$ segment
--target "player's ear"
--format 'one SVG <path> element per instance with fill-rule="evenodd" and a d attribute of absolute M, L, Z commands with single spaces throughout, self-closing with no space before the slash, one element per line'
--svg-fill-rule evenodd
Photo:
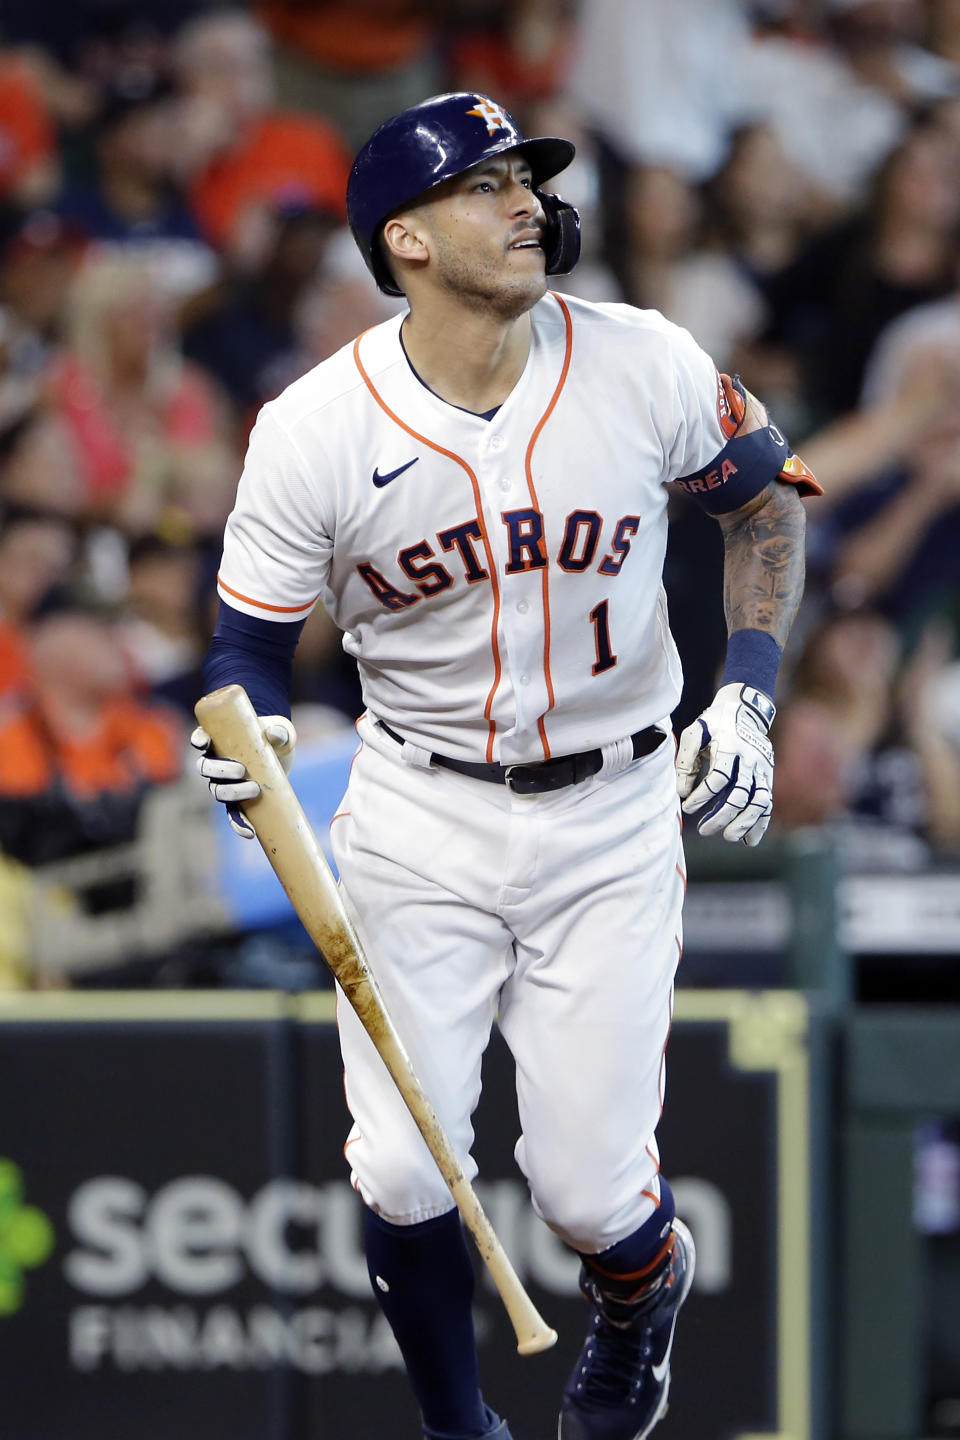
<path fill-rule="evenodd" d="M 386 261 L 392 267 L 397 260 L 423 265 L 429 257 L 429 237 L 427 229 L 415 212 L 405 211 L 390 217 L 384 226 L 381 241 Z"/>

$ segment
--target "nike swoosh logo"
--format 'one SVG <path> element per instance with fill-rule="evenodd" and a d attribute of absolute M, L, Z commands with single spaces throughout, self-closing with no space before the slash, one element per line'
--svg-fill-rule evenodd
<path fill-rule="evenodd" d="M 415 457 L 411 461 L 386 474 L 381 475 L 377 469 L 374 470 L 372 478 L 374 486 L 380 488 L 388 484 L 417 462 L 420 457 Z"/>
<path fill-rule="evenodd" d="M 657 1384 L 663 1384 L 669 1372 L 670 1366 L 670 1361 L 677 1317 L 675 1314 L 671 1331 L 670 1338 L 666 1353 L 660 1364 L 651 1366 L 653 1376 Z"/>

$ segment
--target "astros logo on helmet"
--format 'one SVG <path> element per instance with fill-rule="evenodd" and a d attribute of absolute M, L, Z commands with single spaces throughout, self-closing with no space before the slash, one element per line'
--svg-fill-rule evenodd
<path fill-rule="evenodd" d="M 486 99 L 482 99 L 479 104 L 472 108 L 467 110 L 466 114 L 477 116 L 486 122 L 488 133 L 493 135 L 498 129 L 509 128 L 509 123 L 502 109 Z"/>

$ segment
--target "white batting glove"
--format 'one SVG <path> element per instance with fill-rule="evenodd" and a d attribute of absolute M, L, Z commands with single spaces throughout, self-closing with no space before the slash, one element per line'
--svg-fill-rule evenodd
<path fill-rule="evenodd" d="M 678 788 L 686 815 L 702 811 L 696 823 L 698 832 L 706 837 L 722 833 L 724 840 L 757 846 L 767 829 L 772 811 L 774 756 L 768 732 L 776 711 L 773 701 L 762 691 L 736 681 L 721 687 L 710 706 L 681 733 L 677 757 Z"/>
<path fill-rule="evenodd" d="M 191 746 L 198 752 L 197 765 L 199 772 L 209 783 L 209 788 L 214 799 L 226 805 L 228 819 L 232 829 L 244 839 L 253 839 L 255 832 L 239 808 L 241 802 L 256 798 L 260 793 L 260 786 L 256 781 L 246 778 L 246 767 L 240 762 L 215 756 L 212 752 L 211 738 L 203 728 L 198 726 L 192 733 L 190 739 Z M 296 730 L 291 720 L 282 715 L 258 717 L 265 737 L 274 748 L 286 773 L 291 769 L 296 743 Z"/>

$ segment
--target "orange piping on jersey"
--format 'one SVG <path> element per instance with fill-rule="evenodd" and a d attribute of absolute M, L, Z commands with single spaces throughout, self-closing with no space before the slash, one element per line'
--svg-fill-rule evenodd
<path fill-rule="evenodd" d="M 659 1179 L 661 1171 L 661 1163 L 659 1159 L 652 1151 L 649 1142 L 645 1147 L 646 1152 L 654 1162 L 655 1166 L 655 1178 Z M 640 1193 L 652 1200 L 657 1208 L 660 1208 L 662 1201 L 662 1192 L 655 1195 L 652 1191 L 643 1189 Z"/>
<path fill-rule="evenodd" d="M 559 379 L 551 400 L 532 433 L 525 457 L 525 470 L 528 489 L 534 507 L 539 513 L 540 509 L 532 474 L 532 458 L 535 445 L 543 428 L 558 400 L 568 374 L 572 351 L 572 322 L 568 308 L 560 295 L 555 292 L 550 292 L 559 304 L 564 317 L 566 333 L 564 361 Z M 546 735 L 545 722 L 546 716 L 556 703 L 550 665 L 550 635 L 551 631 L 549 597 L 548 565 L 543 567 L 541 579 L 544 619 L 544 671 L 548 700 L 547 710 L 539 717 L 538 727 L 545 760 L 551 759 L 551 751 Z"/>
<path fill-rule="evenodd" d="M 352 757 L 348 773 L 348 783 L 352 776 L 352 772 L 356 761 L 363 748 L 362 739 Z M 332 824 L 336 821 L 342 818 L 348 818 L 352 816 L 352 811 L 339 811 L 331 818 L 328 828 L 332 828 Z M 364 716 L 362 715 L 355 720 L 354 725 L 355 730 L 358 730 L 359 723 Z"/>
<path fill-rule="evenodd" d="M 663 1114 L 664 1104 L 665 1060 L 667 1050 L 672 1032 L 674 1013 L 674 987 L 671 986 L 669 1001 L 669 1021 L 666 1035 L 662 1049 L 658 1081 L 658 1094 L 661 1119 Z"/>
<path fill-rule="evenodd" d="M 245 595 L 235 590 L 224 582 L 218 574 L 217 581 L 218 585 L 229 594 L 242 601 L 255 607 L 273 612 L 294 614 L 311 609 L 319 596 L 304 605 L 298 606 L 280 606 L 259 601 Z"/>
<path fill-rule="evenodd" d="M 362 736 L 360 742 L 351 759 L 348 775 L 348 783 L 352 776 L 353 769 L 357 759 L 362 751 L 363 747 Z M 362 719 L 364 719 L 368 712 L 364 711 L 354 722 L 354 728 L 359 737 L 359 725 Z M 349 814 L 352 812 L 339 812 L 342 814 Z"/>
<path fill-rule="evenodd" d="M 487 763 L 492 763 L 496 724 L 492 717 L 493 701 L 500 682 L 502 671 L 498 639 L 500 599 L 495 566 L 484 520 L 479 485 L 474 471 L 462 457 L 417 432 L 392 411 L 379 394 L 361 361 L 359 351 L 360 342 L 368 332 L 364 332 L 354 341 L 353 352 L 354 360 L 364 382 L 376 402 L 388 417 L 416 440 L 455 462 L 466 472 L 472 485 L 477 511 L 477 518 L 480 528 L 493 591 L 494 605 L 491 632 L 491 644 L 494 660 L 494 679 L 483 711 L 489 728 L 486 756 Z"/>

